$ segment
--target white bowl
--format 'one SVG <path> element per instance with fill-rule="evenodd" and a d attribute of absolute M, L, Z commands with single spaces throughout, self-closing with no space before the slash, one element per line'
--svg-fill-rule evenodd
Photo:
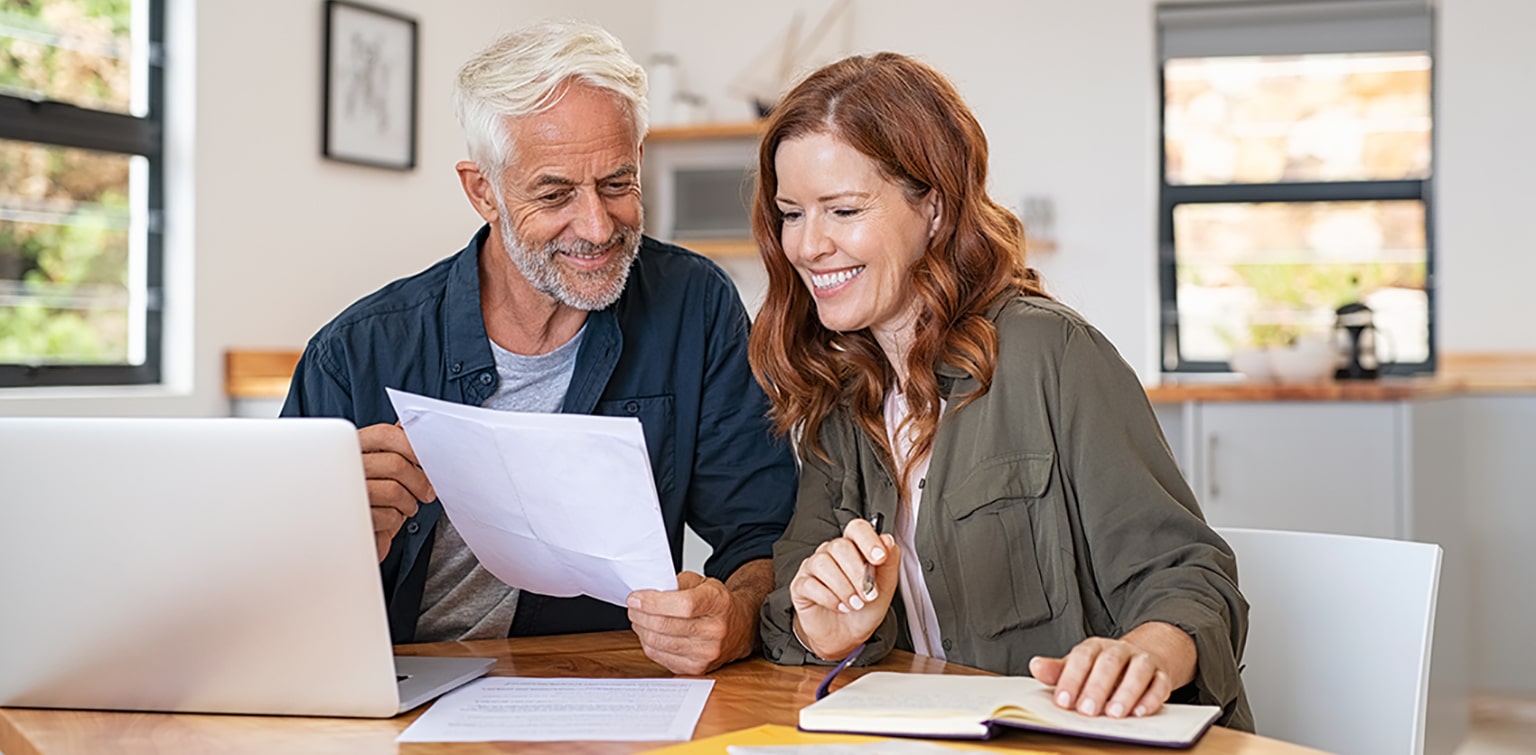
<path fill-rule="evenodd" d="M 1281 382 L 1292 383 L 1315 382 L 1331 378 L 1335 369 L 1336 355 L 1326 340 L 1306 339 L 1298 341 L 1296 345 L 1289 347 L 1274 347 L 1269 352 L 1269 362 L 1275 378 Z"/>
<path fill-rule="evenodd" d="M 1229 358 L 1229 366 L 1234 371 L 1253 381 L 1266 381 L 1273 380 L 1274 376 L 1269 354 L 1267 350 L 1254 348 L 1236 349 Z"/>

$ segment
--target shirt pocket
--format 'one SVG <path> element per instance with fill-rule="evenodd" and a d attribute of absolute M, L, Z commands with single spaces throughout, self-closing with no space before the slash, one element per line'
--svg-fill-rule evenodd
<path fill-rule="evenodd" d="M 670 493 L 675 492 L 676 478 L 674 440 L 674 400 L 672 395 L 633 397 L 601 401 L 595 406 L 594 415 L 638 418 L 641 422 L 652 471 L 660 498 L 665 501 Z"/>
<path fill-rule="evenodd" d="M 1037 625 L 1051 618 L 1054 612 L 1043 582 L 1037 553 L 1031 509 L 1049 491 L 1054 459 L 1052 452 L 1028 452 L 987 459 L 972 470 L 961 483 L 942 496 L 943 509 L 953 523 L 959 569 L 958 581 L 967 623 L 984 637 L 995 638 L 1007 632 Z"/>

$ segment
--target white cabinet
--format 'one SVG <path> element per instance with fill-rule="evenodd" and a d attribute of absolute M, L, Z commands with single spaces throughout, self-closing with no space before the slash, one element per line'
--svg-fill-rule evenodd
<path fill-rule="evenodd" d="M 280 397 L 266 398 L 259 398 L 243 397 L 230 399 L 230 416 L 248 418 L 270 418 L 279 416 L 285 399 Z"/>
<path fill-rule="evenodd" d="M 1439 542 L 1460 533 L 1442 531 L 1444 524 L 1459 518 L 1463 457 L 1455 444 L 1460 436 L 1460 410 L 1455 399 L 1417 399 L 1393 401 L 1226 401 L 1161 404 L 1155 410 L 1176 456 L 1209 521 L 1215 526 L 1297 530 Z"/>
<path fill-rule="evenodd" d="M 1485 690 L 1528 695 L 1536 694 L 1536 652 L 1532 652 L 1531 641 L 1536 635 L 1536 395 L 1529 394 L 1475 395 L 1461 399 L 1465 414 L 1465 444 L 1468 472 L 1463 495 L 1473 543 L 1477 544 L 1471 559 L 1471 581 L 1479 588 L 1473 606 L 1477 639 L 1474 661 L 1476 687 Z"/>
<path fill-rule="evenodd" d="M 1233 402 L 1195 405 L 1197 445 L 1190 449 L 1196 471 L 1191 482 L 1209 520 L 1213 526 L 1314 531 L 1391 538 L 1404 537 L 1398 443 L 1402 405 L 1394 402 L 1350 403 L 1294 402 Z"/>

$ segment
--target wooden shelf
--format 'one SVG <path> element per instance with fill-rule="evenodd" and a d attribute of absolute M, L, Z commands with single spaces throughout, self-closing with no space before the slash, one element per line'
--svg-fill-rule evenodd
<path fill-rule="evenodd" d="M 757 137 L 762 133 L 763 121 L 723 122 L 685 125 L 679 126 L 660 126 L 651 129 L 646 137 L 646 141 L 671 141 Z"/>
<path fill-rule="evenodd" d="M 755 241 L 751 239 L 685 239 L 671 242 L 684 248 L 712 258 L 756 258 L 760 254 Z"/>
<path fill-rule="evenodd" d="M 286 396 L 293 371 L 303 352 L 295 350 L 229 350 L 226 354 L 225 392 L 229 398 L 282 398 Z"/>

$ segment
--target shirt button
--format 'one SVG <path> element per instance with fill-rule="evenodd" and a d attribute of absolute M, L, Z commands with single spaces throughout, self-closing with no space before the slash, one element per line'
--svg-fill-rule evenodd
<path fill-rule="evenodd" d="M 628 401 L 624 406 L 625 411 L 629 414 L 634 415 L 638 413 L 640 407 L 637 401 Z"/>
<path fill-rule="evenodd" d="M 922 563 L 923 567 L 925 571 L 930 572 L 934 571 L 935 566 L 932 559 L 924 559 Z"/>
<path fill-rule="evenodd" d="M 450 369 L 452 373 L 457 374 L 461 372 L 463 367 L 462 362 L 456 362 L 451 365 Z"/>
<path fill-rule="evenodd" d="M 921 489 L 925 488 L 926 482 L 926 478 L 921 478 L 918 483 L 918 488 Z"/>
<path fill-rule="evenodd" d="M 419 523 L 415 521 L 409 521 L 406 526 L 406 530 L 408 534 L 413 535 L 417 534 L 420 529 Z"/>
<path fill-rule="evenodd" d="M 953 643 L 952 639 L 946 638 L 941 641 L 942 648 L 946 651 L 951 651 L 953 647 Z"/>
<path fill-rule="evenodd" d="M 482 384 L 487 385 L 491 384 L 493 380 L 491 374 L 487 372 L 481 374 L 479 379 Z"/>

